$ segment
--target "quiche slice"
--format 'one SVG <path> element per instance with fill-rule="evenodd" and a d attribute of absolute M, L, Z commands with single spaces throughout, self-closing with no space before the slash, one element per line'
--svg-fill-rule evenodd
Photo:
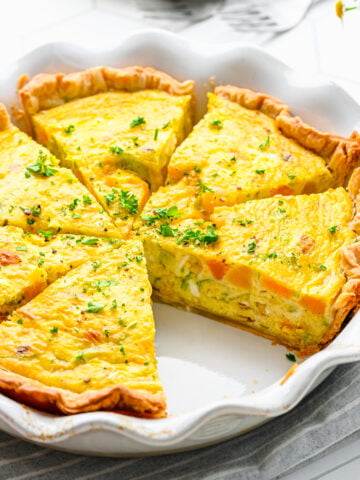
<path fill-rule="evenodd" d="M 87 188 L 96 198 L 103 208 L 113 220 L 123 238 L 129 237 L 133 223 L 138 214 L 140 213 L 148 199 L 150 194 L 148 184 L 130 171 L 122 169 L 109 165 L 105 168 L 96 165 L 92 167 L 83 167 L 75 172 Z"/>
<path fill-rule="evenodd" d="M 175 148 L 187 136 L 192 124 L 191 116 L 193 89 L 193 81 L 180 82 L 162 72 L 150 68 L 132 67 L 118 69 L 103 67 L 97 67 L 82 72 L 67 74 L 39 74 L 27 83 L 27 78 L 21 80 L 19 94 L 27 126 L 38 141 L 44 145 L 59 158 L 64 166 L 78 170 L 82 176 L 86 177 L 83 167 L 99 166 L 105 169 L 109 166 L 131 170 L 150 184 L 153 191 L 165 182 L 168 161 Z"/>
<path fill-rule="evenodd" d="M 157 371 L 154 347 L 154 325 L 150 299 L 151 287 L 147 277 L 141 242 L 131 242 L 102 255 L 100 265 L 95 270 L 92 262 L 86 262 L 53 283 L 31 301 L 18 309 L 5 321 L 0 324 L 0 390 L 15 399 L 43 410 L 70 414 L 98 410 L 115 410 L 140 416 L 157 417 L 165 416 L 165 399 Z"/>
<path fill-rule="evenodd" d="M 192 218 L 185 206 L 184 216 L 179 205 L 180 192 L 174 206 L 166 201 L 161 205 L 157 194 L 156 208 L 146 210 L 137 224 L 138 232 L 143 239 L 149 274 L 156 298 L 166 303 L 195 310 L 252 331 L 280 343 L 304 355 L 315 352 L 327 344 L 339 330 L 347 314 L 358 309 L 360 297 L 359 267 L 360 247 L 356 240 L 359 221 L 352 202 L 360 188 L 360 171 L 356 170 L 349 186 L 351 196 L 341 187 L 316 194 L 292 196 L 279 196 L 242 203 L 232 207 L 217 207 L 209 220 Z"/>
<path fill-rule="evenodd" d="M 92 259 L 94 268 L 101 264 L 101 254 L 119 247 L 122 242 L 116 239 L 101 239 L 97 238 L 71 235 L 57 235 L 54 239 L 49 232 L 45 232 L 41 235 L 26 234 L 21 228 L 8 226 L 0 228 L 0 318 L 3 319 L 19 306 L 29 301 L 55 280 L 77 266 Z"/>
<path fill-rule="evenodd" d="M 6 109 L 2 106 L 0 110 L 0 221 L 0 225 L 11 225 L 20 227 L 29 232 L 47 231 L 72 233 L 93 236 L 121 236 L 119 232 L 101 206 L 69 169 L 60 167 L 56 158 L 48 151 L 10 124 Z"/>
<path fill-rule="evenodd" d="M 360 148 L 355 138 L 348 139 L 320 132 L 302 122 L 298 117 L 291 116 L 288 106 L 267 95 L 231 86 L 220 86 L 215 89 L 215 93 L 209 93 L 208 111 L 189 136 L 176 151 L 168 166 L 168 183 L 175 183 L 185 176 L 190 176 L 197 180 L 201 188 L 201 204 L 206 213 L 211 213 L 216 206 L 232 205 L 252 199 L 271 197 L 276 194 L 289 195 L 322 192 L 331 187 L 344 186 L 360 158 Z"/>

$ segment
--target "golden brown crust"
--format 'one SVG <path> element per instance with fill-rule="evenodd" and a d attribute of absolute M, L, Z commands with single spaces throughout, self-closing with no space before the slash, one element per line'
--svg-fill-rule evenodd
<path fill-rule="evenodd" d="M 190 80 L 181 83 L 167 74 L 149 67 L 132 66 L 118 69 L 107 67 L 96 67 L 84 71 L 67 74 L 62 73 L 54 74 L 38 74 L 28 82 L 26 76 L 22 76 L 19 81 L 18 94 L 23 110 L 22 114 L 25 118 L 28 129 L 31 131 L 31 116 L 43 110 L 49 109 L 75 99 L 93 95 L 98 93 L 117 90 L 134 91 L 149 89 L 164 91 L 172 95 L 189 95 L 193 96 L 194 82 Z M 21 113 L 16 116 L 21 122 Z"/>
<path fill-rule="evenodd" d="M 343 137 L 327 133 L 321 132 L 305 123 L 301 118 L 292 116 L 289 107 L 278 100 L 268 95 L 247 89 L 226 85 L 228 86 L 220 86 L 215 89 L 215 94 L 228 99 L 241 105 L 249 109 L 258 110 L 274 119 L 279 130 L 286 136 L 296 141 L 305 148 L 313 151 L 324 159 L 329 170 L 333 173 L 334 181 L 333 187 L 346 186 L 353 170 L 360 163 L 360 135 L 355 131 L 350 138 Z"/>
<path fill-rule="evenodd" d="M 92 390 L 79 394 L 53 387 L 47 387 L 34 380 L 30 380 L 22 376 L 0 368 L 0 391 L 12 398 L 26 404 L 39 409 L 54 413 L 74 414 L 78 413 L 102 410 L 114 410 L 133 415 L 141 416 L 149 418 L 160 418 L 166 415 L 165 411 L 166 405 L 165 398 L 162 393 L 154 394 L 144 391 L 137 391 L 120 385 L 105 389 L 99 390 Z"/>
<path fill-rule="evenodd" d="M 6 108 L 4 104 L 0 103 L 0 131 L 3 131 L 11 127 L 9 116 L 7 112 Z"/>
<path fill-rule="evenodd" d="M 332 310 L 333 323 L 324 341 L 325 343 L 329 342 L 340 329 L 343 322 L 350 313 L 355 314 L 358 310 L 360 306 L 360 243 L 356 242 L 351 245 L 344 247 L 341 254 L 341 269 L 346 278 L 346 282 L 333 305 Z M 348 191 L 353 200 L 354 206 L 354 214 L 350 226 L 357 234 L 360 234 L 360 167 L 354 170 L 350 179 L 348 187 Z"/>
<path fill-rule="evenodd" d="M 356 242 L 343 248 L 341 255 L 341 263 L 340 268 L 346 279 L 345 283 L 340 291 L 331 308 L 331 314 L 332 322 L 318 349 L 309 348 L 302 352 L 306 355 L 312 354 L 328 345 L 338 333 L 349 314 L 355 314 L 358 310 L 360 306 L 360 243 Z M 349 225 L 358 235 L 360 232 L 360 168 L 356 168 L 353 173 L 348 184 L 348 191 L 353 200 L 354 208 L 353 218 Z"/>

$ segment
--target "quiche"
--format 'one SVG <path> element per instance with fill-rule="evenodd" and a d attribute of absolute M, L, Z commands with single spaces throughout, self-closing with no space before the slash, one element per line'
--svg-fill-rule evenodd
<path fill-rule="evenodd" d="M 10 124 L 8 116 L 4 107 L 0 105 L 0 224 L 16 226 L 30 232 L 50 231 L 55 232 L 62 232 L 95 236 L 121 237 L 120 232 L 91 193 L 87 190 L 69 169 L 60 167 L 57 159 L 45 148 L 38 144 L 25 134 Z"/>
<path fill-rule="evenodd" d="M 81 172 L 78 170 L 78 176 L 84 184 L 95 197 L 112 219 L 123 238 L 129 237 L 134 220 L 149 198 L 150 194 L 148 184 L 132 172 L 128 170 L 120 169 L 110 165 L 105 168 L 96 165 L 92 167 L 82 167 Z"/>
<path fill-rule="evenodd" d="M 154 191 L 165 181 L 169 159 L 175 148 L 189 132 L 192 124 L 193 81 L 186 81 L 181 83 L 164 73 L 150 68 L 132 67 L 118 69 L 103 67 L 98 67 L 85 71 L 66 75 L 62 74 L 42 74 L 35 76 L 32 80 L 22 79 L 20 83 L 19 96 L 25 117 L 26 124 L 37 140 L 44 145 L 61 160 L 62 164 L 79 172 L 83 177 L 87 176 L 83 168 L 96 165 L 107 170 L 108 166 L 131 170 L 148 183 Z"/>
<path fill-rule="evenodd" d="M 299 118 L 290 116 L 289 108 L 278 100 L 264 94 L 231 86 L 218 86 L 213 93 L 209 93 L 208 111 L 174 154 L 169 164 L 168 173 L 168 180 L 172 185 L 185 176 L 192 176 L 201 185 L 199 202 L 207 213 L 211 213 L 216 206 L 232 205 L 254 199 L 270 197 L 276 194 L 290 195 L 321 192 L 333 187 L 345 185 L 352 171 L 359 160 L 359 149 L 355 139 L 347 139 L 319 132 L 302 122 Z"/>
<path fill-rule="evenodd" d="M 347 314 L 358 308 L 359 296 L 358 263 L 360 244 L 355 243 L 358 226 L 351 222 L 358 218 L 353 206 L 354 192 L 358 192 L 360 173 L 357 169 L 349 186 L 350 194 L 342 187 L 315 194 L 291 196 L 274 196 L 270 198 L 249 201 L 230 207 L 216 207 L 208 219 L 192 218 L 191 207 L 184 205 L 184 215 L 180 207 L 182 192 L 179 188 L 175 206 L 165 202 L 160 206 L 159 195 L 145 211 L 136 225 L 144 243 L 150 279 L 156 298 L 166 303 L 202 312 L 267 337 L 305 355 L 315 352 L 327 344 L 338 331 Z"/>
<path fill-rule="evenodd" d="M 53 237 L 50 232 L 45 231 L 40 235 L 29 234 L 16 227 L 0 227 L 0 316 L 2 320 L 20 305 L 25 304 L 58 278 L 77 266 L 92 259 L 95 266 L 100 263 L 99 259 L 107 250 L 116 248 L 121 245 L 122 240 L 69 235 L 58 235 Z"/>
<path fill-rule="evenodd" d="M 193 81 L 180 82 L 162 72 L 149 68 L 136 67 L 118 68 L 98 67 L 72 74 L 40 74 L 31 79 L 20 78 L 18 122 L 35 140 L 11 125 L 5 109 L 0 103 L 0 378 L 0 391 L 19 401 L 50 412 L 69 414 L 106 409 L 149 418 L 165 417 L 166 403 L 155 360 L 154 327 L 150 296 L 168 304 L 198 312 L 273 340 L 304 356 L 320 350 L 334 338 L 348 316 L 358 310 L 360 303 L 359 245 L 360 223 L 360 139 L 356 132 L 349 139 L 320 132 L 290 114 L 289 107 L 268 95 L 232 86 L 220 86 L 208 95 L 208 111 L 192 131 L 194 91 Z"/>
<path fill-rule="evenodd" d="M 150 301 L 151 287 L 146 274 L 146 268 L 141 242 L 124 243 L 120 248 L 113 248 L 104 253 L 96 267 L 92 261 L 85 262 L 55 281 L 27 304 L 19 308 L 0 324 L 0 390 L 15 399 L 46 411 L 58 413 L 75 413 L 98 410 L 112 410 L 147 417 L 162 417 L 165 411 L 165 400 L 161 384 L 158 377 L 154 349 L 154 324 Z"/>

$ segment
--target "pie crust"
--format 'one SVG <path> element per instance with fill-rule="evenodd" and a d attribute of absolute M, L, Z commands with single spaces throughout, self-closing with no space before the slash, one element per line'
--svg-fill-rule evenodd
<path fill-rule="evenodd" d="M 84 71 L 67 74 L 60 73 L 56 74 L 38 74 L 29 81 L 29 77 L 25 75 L 19 78 L 18 87 L 19 98 L 23 111 L 19 110 L 16 115 L 18 121 L 26 128 L 28 132 L 33 133 L 31 116 L 41 111 L 61 105 L 71 100 L 93 95 L 99 93 L 116 90 L 135 91 L 150 89 L 163 91 L 176 96 L 189 95 L 193 96 L 194 82 L 190 80 L 181 83 L 167 74 L 149 67 L 131 66 L 119 69 L 108 67 L 96 67 Z"/>
<path fill-rule="evenodd" d="M 307 124 L 299 117 L 294 117 L 290 112 L 290 108 L 279 100 L 265 94 L 242 88 L 227 85 L 216 87 L 214 93 L 246 108 L 254 110 L 258 110 L 274 119 L 277 126 L 284 135 L 296 141 L 303 147 L 313 151 L 324 159 L 329 170 L 333 173 L 335 181 L 333 187 L 345 186 L 349 180 L 353 170 L 358 164 L 360 160 L 360 154 L 358 133 L 354 132 L 352 136 L 348 139 L 340 136 L 321 132 Z"/>
<path fill-rule="evenodd" d="M 1 102 L 0 105 L 0 131 L 3 131 L 10 128 L 11 126 L 10 120 L 9 116 L 5 107 Z"/>
<path fill-rule="evenodd" d="M 79 394 L 53 387 L 46 387 L 41 383 L 34 380 L 29 380 L 22 376 L 0 368 L 0 390 L 10 397 L 18 401 L 39 409 L 54 413 L 74 414 L 79 413 L 102 410 L 114 410 L 120 413 L 155 418 L 165 416 L 166 401 L 163 394 L 151 394 L 145 391 L 133 390 L 122 385 L 118 385 L 110 388 L 99 390 L 92 390 Z"/>

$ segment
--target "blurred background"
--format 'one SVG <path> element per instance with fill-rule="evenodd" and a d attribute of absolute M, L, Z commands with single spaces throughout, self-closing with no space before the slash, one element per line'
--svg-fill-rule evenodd
<path fill-rule="evenodd" d="M 346 11 L 342 22 L 335 14 L 335 0 L 271 0 L 75 0 L 14 0 L 10 1 L 0 0 L 0 41 L 2 46 L 0 54 L 0 67 L 40 44 L 51 41 L 63 41 L 74 42 L 92 49 L 100 49 L 117 44 L 126 36 L 147 28 L 164 28 L 191 40 L 210 43 L 213 50 L 225 42 L 245 41 L 261 45 L 268 51 L 278 57 L 297 70 L 323 74 L 341 85 L 360 102 L 360 69 L 359 65 L 360 25 L 360 9 Z M 344 9 L 354 8 L 358 0 L 350 0 L 344 4 Z"/>

